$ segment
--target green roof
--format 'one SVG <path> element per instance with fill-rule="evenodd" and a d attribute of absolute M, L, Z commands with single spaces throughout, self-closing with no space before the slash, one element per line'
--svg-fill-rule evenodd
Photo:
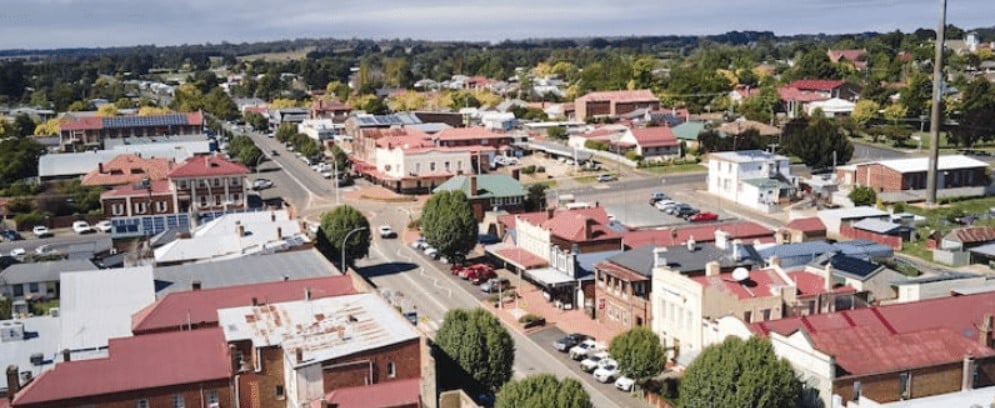
<path fill-rule="evenodd" d="M 502 174 L 484 174 L 475 176 L 459 175 L 451 178 L 434 189 L 433 192 L 458 190 L 463 192 L 470 198 L 483 198 L 506 197 L 524 196 L 526 193 L 521 183 L 508 175 Z M 476 194 L 471 194 L 470 189 L 470 177 L 476 177 L 477 181 L 477 189 Z"/>
<path fill-rule="evenodd" d="M 681 140 L 696 141 L 698 140 L 698 136 L 705 128 L 705 122 L 691 122 L 689 121 L 672 128 L 672 131 L 676 138 Z"/>
<path fill-rule="evenodd" d="M 767 188 L 788 189 L 793 188 L 793 186 L 778 180 L 773 179 L 761 178 L 751 179 L 743 180 L 743 182 L 760 188 Z"/>

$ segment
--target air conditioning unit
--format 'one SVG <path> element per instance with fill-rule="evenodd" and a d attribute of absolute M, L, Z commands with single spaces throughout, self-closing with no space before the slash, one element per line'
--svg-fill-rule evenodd
<path fill-rule="evenodd" d="M 48 315 L 52 317 L 59 317 L 59 313 L 60 311 L 59 307 L 53 307 L 48 310 Z"/>
<path fill-rule="evenodd" d="M 220 408 L 220 403 L 215 402 L 208 405 L 208 408 Z"/>

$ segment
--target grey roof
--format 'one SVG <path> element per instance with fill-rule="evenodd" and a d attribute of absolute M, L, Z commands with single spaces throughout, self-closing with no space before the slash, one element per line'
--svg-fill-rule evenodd
<path fill-rule="evenodd" d="M 838 242 L 832 245 L 842 253 L 847 255 L 854 256 L 864 259 L 873 259 L 890 258 L 894 256 L 894 249 L 886 245 L 867 240 L 852 240 L 848 241 Z"/>
<path fill-rule="evenodd" d="M 588 274 L 593 273 L 594 269 L 594 265 L 624 252 L 621 250 L 613 250 L 609 251 L 576 254 L 576 258 L 577 266 L 584 271 L 585 276 Z"/>
<path fill-rule="evenodd" d="M 888 234 L 907 227 L 887 221 L 871 218 L 863 219 L 851 225 L 854 228 L 872 232 L 879 234 Z"/>
<path fill-rule="evenodd" d="M 406 125 L 407 128 L 412 128 L 426 133 L 431 134 L 437 133 L 443 130 L 451 128 L 451 126 L 445 123 L 432 122 L 430 123 L 425 123 L 409 125 Z"/>
<path fill-rule="evenodd" d="M 853 240 L 830 244 L 825 241 L 811 241 L 799 243 L 776 245 L 758 251 L 763 260 L 775 256 L 780 257 L 782 266 L 786 268 L 806 264 L 815 260 L 820 256 L 831 253 L 841 253 L 853 257 L 865 260 L 888 258 L 894 256 L 894 250 L 885 245 L 866 240 Z"/>
<path fill-rule="evenodd" d="M 647 245 L 638 248 L 620 253 L 607 259 L 607 261 L 623 267 L 644 276 L 648 278 L 652 277 L 652 270 L 654 266 L 653 251 L 656 248 L 652 245 Z M 668 255 L 668 262 L 670 262 L 670 258 Z"/>
<path fill-rule="evenodd" d="M 752 245 L 742 245 L 739 259 L 734 259 L 732 249 L 722 249 L 711 243 L 697 243 L 693 250 L 689 250 L 686 245 L 679 245 L 663 247 L 666 251 L 658 255 L 666 259 L 667 268 L 682 273 L 691 273 L 704 271 L 707 263 L 717 260 L 722 268 L 741 266 L 762 265 L 763 260 Z M 653 262 L 652 246 L 646 246 L 627 252 L 628 253 L 649 249 L 649 261 Z M 639 263 L 631 262 L 631 266 L 640 267 Z M 642 274 L 639 270 L 626 266 L 636 272 Z"/>
<path fill-rule="evenodd" d="M 991 243 L 971 248 L 967 251 L 978 254 L 983 255 L 989 257 L 995 257 L 995 243 Z"/>
<path fill-rule="evenodd" d="M 892 282 L 896 285 L 918 284 L 940 282 L 945 281 L 966 279 L 979 277 L 980 275 L 973 273 L 965 272 L 947 271 L 940 274 L 910 278 L 894 282 Z"/>
<path fill-rule="evenodd" d="M 833 274 L 861 281 L 866 281 L 885 268 L 885 267 L 865 260 L 841 254 L 823 254 L 809 265 L 822 268 L 829 262 L 832 266 Z"/>
<path fill-rule="evenodd" d="M 90 271 L 97 268 L 90 260 L 62 260 L 58 261 L 27 263 L 15 264 L 0 272 L 0 284 L 18 284 L 59 281 L 59 276 L 61 272 L 85 271 Z"/>
<path fill-rule="evenodd" d="M 171 292 L 190 290 L 193 281 L 200 281 L 203 289 L 220 287 L 278 281 L 288 278 L 293 280 L 337 274 L 333 267 L 317 250 L 309 250 L 284 252 L 272 254 L 248 256 L 230 260 L 162 267 L 158 267 L 153 271 L 156 287 L 157 298 Z"/>
<path fill-rule="evenodd" d="M 44 371 L 54 367 L 56 361 L 60 361 L 60 347 L 61 331 L 59 318 L 51 316 L 38 316 L 21 319 L 0 321 L 0 328 L 6 329 L 6 325 L 23 327 L 24 332 L 33 334 L 17 340 L 0 342 L 0 365 L 7 367 L 11 365 L 17 365 L 20 372 L 30 371 L 35 378 Z M 42 362 L 39 366 L 32 363 L 31 357 L 36 354 L 42 354 Z M 0 389 L 7 389 L 8 386 L 6 376 L 0 376 Z"/>
<path fill-rule="evenodd" d="M 576 155 L 577 160 L 584 161 L 588 160 L 592 157 L 592 153 L 585 151 L 572 148 L 558 143 L 536 140 L 525 143 L 527 147 L 534 150 L 540 150 L 560 156 L 573 158 Z"/>
<path fill-rule="evenodd" d="M 386 115 L 358 115 L 354 116 L 355 122 L 361 127 L 383 127 L 419 124 L 423 122 L 412 112 L 403 112 Z"/>
<path fill-rule="evenodd" d="M 121 146 L 138 145 L 169 144 L 174 143 L 204 142 L 209 143 L 209 137 L 205 134 L 198 134 L 194 135 L 177 135 L 149 136 L 120 138 L 108 139 L 104 140 L 104 146 L 106 150 L 113 150 L 125 148 Z"/>
<path fill-rule="evenodd" d="M 210 141 L 206 140 L 173 142 L 175 141 L 138 144 L 119 144 L 108 150 L 104 150 L 75 153 L 49 154 L 43 155 L 39 158 L 38 169 L 39 176 L 43 178 L 73 176 L 86 174 L 96 168 L 98 163 L 108 161 L 121 154 L 133 153 L 142 155 L 142 157 L 164 158 L 181 162 L 196 154 L 210 153 Z"/>

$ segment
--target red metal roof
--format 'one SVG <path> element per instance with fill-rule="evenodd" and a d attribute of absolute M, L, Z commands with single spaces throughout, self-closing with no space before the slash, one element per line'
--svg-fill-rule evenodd
<path fill-rule="evenodd" d="M 198 177 L 217 176 L 244 175 L 250 172 L 244 165 L 227 160 L 217 155 L 210 156 L 195 156 L 190 158 L 172 170 L 168 175 L 169 178 L 184 177 Z"/>
<path fill-rule="evenodd" d="M 466 128 L 447 128 L 440 131 L 435 134 L 434 137 L 440 140 L 450 141 L 461 140 L 473 140 L 508 138 L 509 136 L 498 134 L 481 127 L 470 127 Z"/>
<path fill-rule="evenodd" d="M 543 259 L 521 248 L 507 248 L 495 251 L 495 253 L 506 260 L 516 264 L 525 269 L 530 269 L 540 267 L 547 265 L 547 262 Z"/>
<path fill-rule="evenodd" d="M 633 90 L 631 91 L 613 91 L 591 92 L 577 99 L 577 101 L 587 102 L 602 101 L 610 101 L 616 103 L 647 102 L 659 102 L 659 99 L 649 90 Z"/>
<path fill-rule="evenodd" d="M 982 243 L 991 241 L 995 241 L 995 227 L 969 227 L 965 228 L 961 228 L 953 231 L 947 236 L 951 235 L 962 243 Z"/>
<path fill-rule="evenodd" d="M 311 109 L 315 111 L 350 111 L 352 110 L 351 106 L 344 104 L 337 100 L 331 102 L 323 100 L 317 100 L 311 105 Z"/>
<path fill-rule="evenodd" d="M 826 353 L 835 356 L 836 364 L 850 375 L 860 375 L 889 372 L 919 367 L 925 367 L 961 361 L 967 353 L 975 357 L 983 357 L 995 355 L 995 351 L 963 337 L 947 329 L 934 329 L 893 335 L 878 329 L 866 327 L 860 327 L 838 332 L 824 332 L 809 334 L 817 348 Z"/>
<path fill-rule="evenodd" d="M 788 84 L 784 88 L 801 90 L 804 91 L 809 90 L 829 92 L 830 91 L 844 85 L 846 82 L 842 80 L 809 79 L 803 79 L 801 80 L 797 80 Z"/>
<path fill-rule="evenodd" d="M 334 390 L 327 394 L 326 399 L 329 405 L 339 408 L 388 408 L 414 406 L 419 405 L 421 401 L 420 392 L 420 378 L 413 378 L 383 382 L 371 385 L 341 388 Z"/>
<path fill-rule="evenodd" d="M 787 273 L 790 278 L 793 279 L 798 291 L 798 296 L 810 296 L 828 293 L 825 289 L 825 280 L 823 276 L 815 273 L 803 271 L 796 271 Z M 842 293 L 855 292 L 854 288 L 847 285 L 836 285 L 828 292 L 837 293 Z"/>
<path fill-rule="evenodd" d="M 142 158 L 134 154 L 121 154 L 102 165 L 103 173 L 99 167 L 85 175 L 82 180 L 82 185 L 89 186 L 108 186 L 131 183 L 137 183 L 147 178 L 154 181 L 164 179 L 175 163 L 167 159 L 161 158 Z"/>
<path fill-rule="evenodd" d="M 97 130 L 103 127 L 102 117 L 96 116 L 85 116 L 81 117 L 78 117 L 60 124 L 60 131 L 73 130 Z"/>
<path fill-rule="evenodd" d="M 167 180 L 157 180 L 150 183 L 150 189 L 142 188 L 133 183 L 120 185 L 111 190 L 103 192 L 100 199 L 127 197 L 145 197 L 149 195 L 158 196 L 171 194 L 171 183 Z"/>
<path fill-rule="evenodd" d="M 828 55 L 831 61 L 835 63 L 839 63 L 841 59 L 853 62 L 864 62 L 857 60 L 865 55 L 866 55 L 866 51 L 861 49 L 850 49 L 848 50 L 829 50 Z"/>
<path fill-rule="evenodd" d="M 821 232 L 825 233 L 827 228 L 821 220 L 817 217 L 808 217 L 806 218 L 801 218 L 793 220 L 786 225 L 787 229 L 797 230 L 808 233 L 815 232 Z"/>
<path fill-rule="evenodd" d="M 774 231 L 756 223 L 748 221 L 720 224 L 695 225 L 676 228 L 676 238 L 673 233 L 674 229 L 644 230 L 631 231 L 624 234 L 623 242 L 626 247 L 633 249 L 652 244 L 656 246 L 669 246 L 683 244 L 692 238 L 697 242 L 713 242 L 716 230 L 720 230 L 729 233 L 731 239 L 739 239 L 751 242 L 755 239 L 765 243 L 774 241 Z"/>
<path fill-rule="evenodd" d="M 251 305 L 253 297 L 263 303 L 272 303 L 303 299 L 305 289 L 310 290 L 310 296 L 314 299 L 357 293 L 352 284 L 351 278 L 346 275 L 236 286 L 170 293 L 136 313 L 132 318 L 132 331 L 137 334 L 145 332 L 167 330 L 176 330 L 189 323 L 196 325 L 216 325 L 218 320 L 217 309 Z"/>
<path fill-rule="evenodd" d="M 675 136 L 670 128 L 665 126 L 660 126 L 656 127 L 637 128 L 630 130 L 640 146 L 644 148 L 648 147 L 677 146 L 678 142 Z"/>
<path fill-rule="evenodd" d="M 109 357 L 59 363 L 51 370 L 44 372 L 15 396 L 13 406 L 50 402 L 54 403 L 75 398 L 145 390 L 176 385 L 230 379 L 232 374 L 231 360 L 222 330 L 218 327 L 189 331 L 182 331 L 122 338 L 110 339 L 108 349 Z"/>

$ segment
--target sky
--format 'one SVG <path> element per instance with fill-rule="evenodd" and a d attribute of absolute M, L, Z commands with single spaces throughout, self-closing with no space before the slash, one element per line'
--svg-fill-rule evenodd
<path fill-rule="evenodd" d="M 259 0 L 0 0 L 0 49 L 26 48 L 101 47 L 146 44 L 166 45 L 276 40 L 298 38 L 404 38 L 438 40 L 499 41 L 507 39 L 644 35 L 704 35 L 736 30 L 772 31 L 780 35 L 804 33 L 852 33 L 868 31 L 912 31 L 919 27 L 936 28 L 940 7 L 940 0 L 522 0 L 291 0 L 287 1 Z M 948 22 L 963 28 L 995 26 L 995 0 L 949 0 Z"/>

